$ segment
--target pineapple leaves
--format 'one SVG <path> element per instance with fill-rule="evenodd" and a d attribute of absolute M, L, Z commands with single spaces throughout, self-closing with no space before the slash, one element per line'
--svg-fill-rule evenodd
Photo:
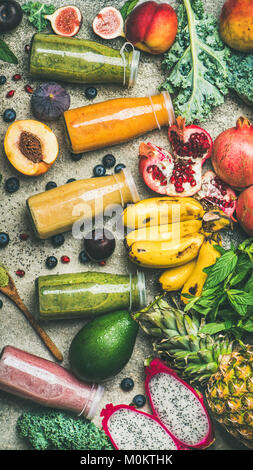
<path fill-rule="evenodd" d="M 253 248 L 253 239 L 248 239 L 236 248 L 234 247 L 228 250 L 221 250 L 221 257 L 217 259 L 216 263 L 208 268 L 204 269 L 207 275 L 207 279 L 200 297 L 189 296 L 189 301 L 185 308 L 185 313 L 195 311 L 206 318 L 206 323 L 201 330 L 201 333 L 213 335 L 220 332 L 229 330 L 237 339 L 245 332 L 253 332 L 253 266 L 252 262 Z"/>

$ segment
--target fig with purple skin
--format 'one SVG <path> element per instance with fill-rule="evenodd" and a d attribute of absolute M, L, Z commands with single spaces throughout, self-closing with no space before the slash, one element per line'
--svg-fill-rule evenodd
<path fill-rule="evenodd" d="M 69 109 L 70 103 L 70 96 L 66 89 L 57 83 L 53 82 L 48 82 L 40 85 L 33 94 L 31 99 L 31 103 L 32 111 L 35 117 L 40 120 L 45 120 L 52 121 L 58 119 L 65 111 Z"/>

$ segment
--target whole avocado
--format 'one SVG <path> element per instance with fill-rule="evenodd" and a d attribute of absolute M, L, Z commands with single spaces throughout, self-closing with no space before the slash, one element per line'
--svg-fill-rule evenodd
<path fill-rule="evenodd" d="M 117 311 L 105 315 L 101 317 L 96 318 L 85 325 L 77 334 L 72 341 L 69 351 L 69 359 L 72 370 L 77 377 L 88 382 L 98 382 L 103 381 L 119 373 L 128 362 L 132 354 L 138 331 L 138 324 L 132 318 L 128 311 Z"/>

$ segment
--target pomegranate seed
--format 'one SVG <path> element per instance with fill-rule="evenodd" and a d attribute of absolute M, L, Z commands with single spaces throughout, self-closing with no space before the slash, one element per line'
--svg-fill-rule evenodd
<path fill-rule="evenodd" d="M 6 95 L 6 98 L 10 98 L 14 96 L 15 92 L 14 90 L 10 90 Z"/>
<path fill-rule="evenodd" d="M 197 185 L 195 184 L 197 184 L 195 180 L 192 180 L 190 183 L 190 185 L 193 187 Z"/>
<path fill-rule="evenodd" d="M 104 261 L 100 261 L 99 264 L 101 266 L 105 266 L 106 264 L 106 262 Z"/>
<path fill-rule="evenodd" d="M 173 175 L 170 179 L 170 182 L 173 184 L 175 184 L 176 180 L 174 176 Z"/>
<path fill-rule="evenodd" d="M 61 262 L 64 264 L 68 264 L 70 262 L 70 258 L 67 256 L 62 256 L 61 258 Z"/>
<path fill-rule="evenodd" d="M 30 45 L 28 44 L 26 45 L 25 46 L 25 52 L 28 53 L 30 52 Z"/>
<path fill-rule="evenodd" d="M 20 269 L 16 271 L 16 275 L 21 278 L 24 277 L 25 273 L 26 272 Z"/>
<path fill-rule="evenodd" d="M 23 233 L 19 235 L 20 240 L 25 241 L 29 238 L 29 235 L 25 233 Z"/>
<path fill-rule="evenodd" d="M 29 94 L 33 94 L 33 89 L 30 85 L 26 85 L 25 87 L 25 91 Z"/>
<path fill-rule="evenodd" d="M 176 186 L 175 188 L 177 193 L 181 193 L 184 192 L 184 188 L 181 186 Z"/>
<path fill-rule="evenodd" d="M 17 81 L 21 80 L 21 75 L 20 74 L 17 74 L 13 75 L 12 79 L 13 81 Z"/>

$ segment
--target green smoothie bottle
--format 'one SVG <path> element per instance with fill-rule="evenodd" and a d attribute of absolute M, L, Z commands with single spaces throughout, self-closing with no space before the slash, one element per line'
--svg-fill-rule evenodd
<path fill-rule="evenodd" d="M 114 83 L 126 86 L 131 87 L 135 84 L 137 76 L 139 63 L 140 53 L 132 48 L 130 52 L 126 50 L 128 46 L 126 45 L 120 50 L 116 50 L 109 47 L 90 40 L 63 37 L 55 35 L 42 34 L 38 33 L 33 36 L 31 44 L 29 69 L 32 76 L 41 79 L 45 79 L 60 80 L 71 83 L 91 84 L 100 83 Z"/>
<path fill-rule="evenodd" d="M 146 299 L 145 278 L 143 272 L 138 271 L 136 275 L 129 274 L 125 275 L 110 274 L 101 272 L 84 272 L 71 274 L 51 275 L 38 277 L 36 281 L 36 286 L 38 301 L 38 320 L 44 320 L 66 319 L 79 318 L 91 318 L 112 311 L 128 309 L 132 311 L 142 308 L 146 305 Z"/>

